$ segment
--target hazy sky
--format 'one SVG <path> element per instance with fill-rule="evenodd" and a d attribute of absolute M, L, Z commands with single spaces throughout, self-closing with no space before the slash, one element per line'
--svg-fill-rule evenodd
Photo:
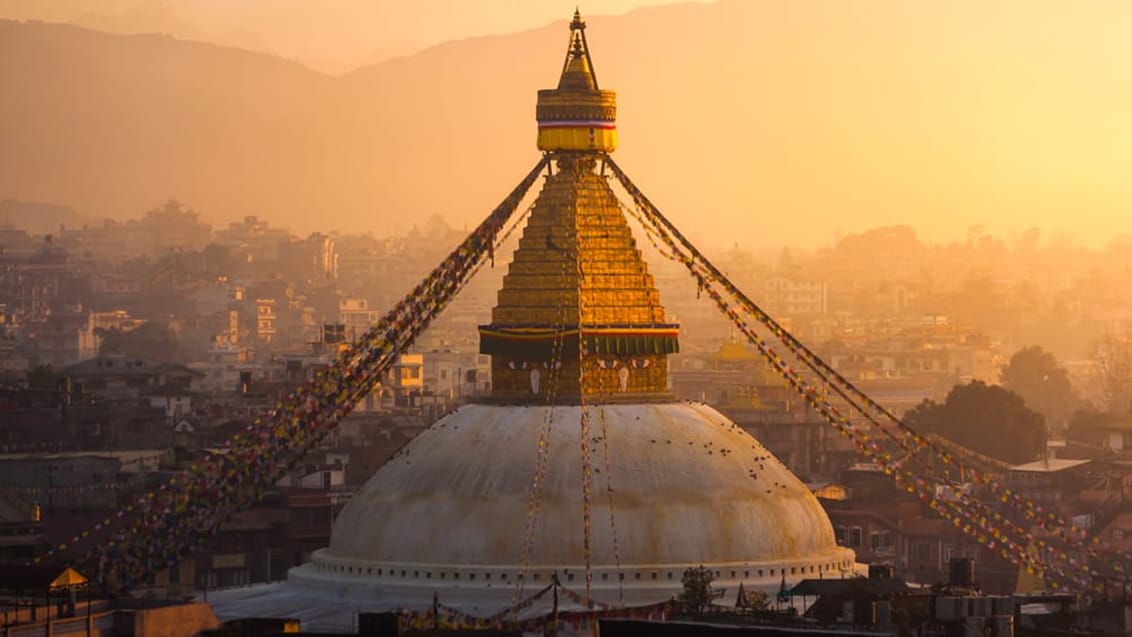
<path fill-rule="evenodd" d="M 1128 0 L 951 0 L 736 0 L 651 7 L 623 0 L 584 5 L 601 86 L 618 90 L 619 161 L 675 222 L 715 243 L 824 245 L 836 234 L 905 223 L 930 240 L 961 238 L 975 225 L 1006 238 L 1040 225 L 1047 239 L 1064 230 L 1096 246 L 1132 230 L 1132 3 Z M 0 196 L 63 203 L 89 216 L 134 217 L 174 194 L 219 224 L 255 213 L 297 230 L 388 231 L 435 212 L 457 227 L 477 222 L 535 159 L 535 92 L 556 82 L 574 3 L 556 0 L 163 0 L 0 0 L 0 15 L 76 20 L 87 26 L 148 24 L 165 34 L 198 31 L 231 36 L 210 41 L 254 42 L 296 58 L 378 56 L 450 38 L 469 38 L 342 77 L 328 77 L 264 56 L 155 38 L 125 38 L 41 25 L 0 25 L 0 140 Z M 553 23 L 550 27 L 494 38 L 471 37 Z"/>
<path fill-rule="evenodd" d="M 316 69 L 336 73 L 398 55 L 408 54 L 441 42 L 482 35 L 507 33 L 533 28 L 570 17 L 578 3 L 573 0 L 89 0 L 0 0 L 0 17 L 75 23 L 93 28 L 120 33 L 159 32 L 180 37 L 269 52 L 297 60 Z M 672 4 L 680 0 L 604 0 L 579 3 L 585 14 L 619 14 L 642 6 Z"/>

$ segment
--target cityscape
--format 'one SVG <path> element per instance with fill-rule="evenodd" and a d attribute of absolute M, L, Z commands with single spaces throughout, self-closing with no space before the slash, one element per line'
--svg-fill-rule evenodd
<path fill-rule="evenodd" d="M 484 169 L 475 217 L 371 210 L 372 228 L 313 207 L 298 217 L 216 203 L 216 191 L 174 188 L 138 207 L 81 206 L 0 181 L 0 593 L 5 635 L 487 634 L 841 634 L 982 636 L 1130 634 L 1128 572 L 1132 564 L 1132 317 L 1132 232 L 1081 238 L 1049 224 L 967 224 L 945 236 L 915 221 L 831 223 L 817 241 L 749 237 L 675 209 L 644 185 L 650 160 L 616 154 L 629 95 L 604 77 L 603 49 L 589 39 L 621 19 L 694 9 L 678 3 L 593 21 L 571 6 L 569 21 L 532 34 L 551 39 L 562 66 L 540 68 L 538 90 L 515 95 L 527 111 L 528 170 Z M 31 15 L 1 15 L 0 38 L 56 27 Z"/>

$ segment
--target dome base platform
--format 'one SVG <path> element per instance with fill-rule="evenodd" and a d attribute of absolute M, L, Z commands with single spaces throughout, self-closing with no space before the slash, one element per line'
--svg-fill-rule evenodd
<path fill-rule="evenodd" d="M 283 590 L 316 598 L 350 600 L 354 608 L 428 608 L 435 592 L 445 604 L 484 617 L 511 606 L 523 577 L 523 596 L 534 594 L 557 577 L 561 585 L 580 595 L 585 591 L 583 473 L 590 472 L 590 557 L 593 599 L 604 604 L 637 606 L 665 601 L 680 593 L 683 570 L 702 565 L 716 573 L 715 588 L 724 590 L 723 603 L 733 604 L 738 588 L 773 592 L 807 578 L 842 578 L 860 573 L 852 550 L 836 545 L 830 521 L 815 496 L 758 441 L 713 408 L 701 403 L 674 402 L 588 405 L 588 462 L 582 462 L 582 406 L 466 405 L 434 423 L 383 465 L 351 500 L 335 522 L 330 546 L 315 552 L 309 563 L 291 570 Z M 536 474 L 541 478 L 541 496 L 531 500 L 531 486 Z M 540 440 L 547 452 L 540 461 Z"/>

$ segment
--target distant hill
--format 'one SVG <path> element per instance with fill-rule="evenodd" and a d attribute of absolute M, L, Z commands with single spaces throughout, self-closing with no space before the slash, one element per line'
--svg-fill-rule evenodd
<path fill-rule="evenodd" d="M 23 201 L 12 199 L 0 201 L 0 226 L 9 225 L 33 234 L 48 234 L 59 233 L 62 228 L 79 228 L 91 221 L 68 206 L 48 203 Z"/>
<path fill-rule="evenodd" d="M 928 239 L 959 235 L 976 223 L 1000 234 L 1039 225 L 1067 227 L 1088 239 L 1131 230 L 1132 181 L 1121 158 L 1132 154 L 1132 93 L 1124 90 L 1128 43 L 1118 35 L 1132 31 L 1132 16 L 1096 5 L 1008 0 L 1001 3 L 848 3 L 725 0 L 713 5 L 672 5 L 590 20 L 589 37 L 601 86 L 619 91 L 620 162 L 676 222 L 691 227 L 692 236 L 729 244 L 824 243 L 840 232 L 907 223 Z M 0 197 L 64 202 L 95 218 L 135 216 L 174 195 L 216 224 L 254 213 L 296 229 L 372 230 L 379 235 L 437 213 L 458 228 L 485 215 L 536 160 L 534 115 L 535 90 L 555 85 L 566 42 L 566 21 L 535 31 L 458 41 L 333 78 L 276 57 L 155 36 L 118 36 L 53 24 L 0 22 Z"/>
<path fill-rule="evenodd" d="M 195 40 L 283 56 L 319 70 L 339 74 L 397 56 L 409 55 L 441 42 L 479 35 L 511 33 L 544 25 L 567 16 L 576 8 L 572 0 L 538 0 L 534 2 L 507 0 L 330 0 L 0 0 L 0 18 L 66 23 L 117 34 L 160 33 L 187 40 Z M 621 14 L 636 6 L 677 3 L 689 0 L 603 0 L 580 6 L 585 13 Z"/>
<path fill-rule="evenodd" d="M 183 39 L 208 41 L 207 34 L 185 20 L 168 0 L 150 0 L 119 8 L 103 6 L 89 11 L 80 11 L 76 17 L 68 22 L 86 28 L 105 32 L 125 34 L 142 33 L 158 33 L 171 35 Z"/>

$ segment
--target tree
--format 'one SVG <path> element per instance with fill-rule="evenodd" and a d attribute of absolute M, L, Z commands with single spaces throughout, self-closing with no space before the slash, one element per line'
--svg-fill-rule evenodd
<path fill-rule="evenodd" d="M 1000 377 L 1003 387 L 1021 396 L 1029 407 L 1045 416 L 1047 423 L 1059 429 L 1064 427 L 1067 417 L 1075 408 L 1078 401 L 1064 368 L 1060 367 L 1055 357 L 1038 346 L 1030 346 L 1017 351 L 1002 369 Z"/>
<path fill-rule="evenodd" d="M 1070 420 L 1066 436 L 1068 440 L 1096 447 L 1103 447 L 1107 445 L 1110 432 L 1114 429 L 1120 429 L 1122 424 L 1127 420 L 1127 416 L 1115 414 L 1107 411 L 1098 411 L 1094 409 L 1084 409 L 1075 413 Z"/>
<path fill-rule="evenodd" d="M 759 590 L 751 590 L 745 592 L 745 598 L 744 602 L 747 609 L 756 612 L 764 612 L 770 608 L 770 596 L 767 592 Z"/>
<path fill-rule="evenodd" d="M 1028 408 L 1021 396 L 1000 386 L 989 386 L 979 380 L 965 385 L 955 385 L 942 404 L 927 400 L 905 414 L 905 422 L 922 434 L 937 433 L 959 444 L 981 453 L 1018 465 L 1041 457 L 1045 443 L 1045 425 L 1043 416 Z"/>
<path fill-rule="evenodd" d="M 27 371 L 27 384 L 30 389 L 46 389 L 51 390 L 58 389 L 62 376 L 49 365 L 37 365 Z"/>
<path fill-rule="evenodd" d="M 708 609 L 714 597 L 711 586 L 714 579 L 713 572 L 701 565 L 695 568 L 689 568 L 684 571 L 682 578 L 683 591 L 678 599 L 685 612 L 693 616 L 700 616 Z"/>
<path fill-rule="evenodd" d="M 99 350 L 99 355 L 120 355 L 141 358 L 146 358 L 163 362 L 184 362 L 185 358 L 181 342 L 171 328 L 153 321 L 147 321 L 133 330 L 125 331 L 111 329 L 105 332 Z"/>

